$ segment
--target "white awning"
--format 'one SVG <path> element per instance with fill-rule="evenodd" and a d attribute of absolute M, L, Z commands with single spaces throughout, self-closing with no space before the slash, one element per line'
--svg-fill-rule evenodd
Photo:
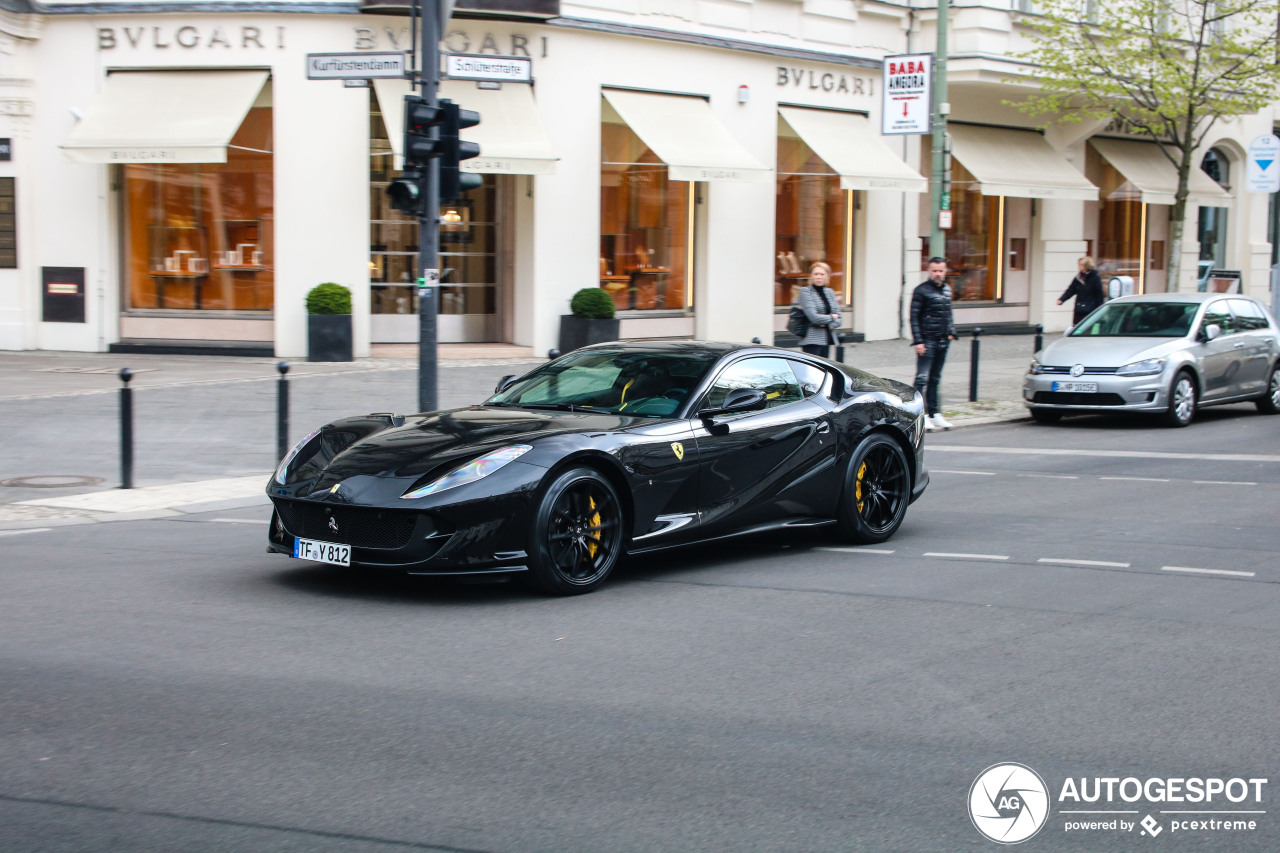
<path fill-rule="evenodd" d="M 716 117 L 707 101 L 697 97 L 605 89 L 602 94 L 619 116 L 667 166 L 669 179 L 685 181 L 765 182 L 774 180 L 774 171 L 760 163 L 729 132 Z"/>
<path fill-rule="evenodd" d="M 779 114 L 806 145 L 811 149 L 833 170 L 841 176 L 841 188 L 845 190 L 864 190 L 889 189 L 915 193 L 928 192 L 928 181 L 895 154 L 871 125 L 866 116 L 846 112 L 779 106 Z"/>
<path fill-rule="evenodd" d="M 1151 204 L 1173 205 L 1176 201 L 1177 169 L 1156 147 L 1156 143 L 1134 140 L 1096 138 L 1089 141 L 1098 153 L 1104 158 L 1131 184 L 1139 191 L 1141 201 Z M 1230 194 L 1200 169 L 1193 166 L 1189 175 L 1189 204 L 1207 206 L 1227 206 L 1232 199 Z"/>
<path fill-rule="evenodd" d="M 480 144 L 480 157 L 462 161 L 461 168 L 463 172 L 506 174 L 554 174 L 557 157 L 533 97 L 531 85 L 507 83 L 497 90 L 477 88 L 472 81 L 443 81 L 438 94 L 480 114 L 480 125 L 462 130 L 462 138 Z M 412 91 L 409 81 L 397 79 L 373 80 L 394 157 L 394 169 L 403 168 L 403 137 L 404 97 Z"/>
<path fill-rule="evenodd" d="M 1074 167 L 1037 132 L 1013 129 L 951 124 L 947 128 L 952 140 L 952 155 L 978 180 L 982 195 L 1096 201 L 1099 196 L 1098 188 Z"/>
<path fill-rule="evenodd" d="M 268 71 L 219 71 L 144 71 L 111 73 L 61 147 L 70 159 L 86 163 L 225 163 L 227 147 L 268 80 Z"/>

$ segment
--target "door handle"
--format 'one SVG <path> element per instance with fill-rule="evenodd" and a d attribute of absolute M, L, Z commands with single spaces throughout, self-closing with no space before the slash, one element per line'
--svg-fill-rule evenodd
<path fill-rule="evenodd" d="M 1237 342 L 1233 344 L 1233 348 L 1240 349 L 1245 348 L 1246 344 L 1242 342 Z"/>
<path fill-rule="evenodd" d="M 830 426 L 829 422 L 823 421 L 819 425 L 816 431 L 819 434 L 827 434 L 830 430 Z"/>

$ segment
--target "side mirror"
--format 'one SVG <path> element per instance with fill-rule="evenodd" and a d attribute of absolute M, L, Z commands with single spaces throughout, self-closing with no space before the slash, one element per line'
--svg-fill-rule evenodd
<path fill-rule="evenodd" d="M 721 407 L 705 409 L 698 412 L 697 417 L 703 421 L 722 415 L 762 410 L 767 406 L 768 398 L 764 391 L 757 389 L 735 389 L 728 392 Z"/>
<path fill-rule="evenodd" d="M 1222 328 L 1217 324 L 1209 324 L 1204 328 L 1203 335 L 1203 339 L 1206 341 L 1211 341 L 1222 335 Z"/>
<path fill-rule="evenodd" d="M 495 387 L 494 394 L 500 393 L 512 385 L 515 381 L 517 377 L 513 374 L 503 376 L 498 382 Z"/>

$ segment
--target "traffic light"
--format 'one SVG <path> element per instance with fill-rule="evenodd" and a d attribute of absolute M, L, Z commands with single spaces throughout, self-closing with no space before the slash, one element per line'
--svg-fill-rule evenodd
<path fill-rule="evenodd" d="M 422 96 L 412 94 L 405 96 L 403 166 L 402 176 L 390 183 L 387 191 L 392 207 L 408 215 L 421 217 L 426 215 L 428 161 L 440 155 L 441 140 L 431 138 L 431 129 L 440 126 L 445 118 L 443 108 L 430 106 Z"/>
<path fill-rule="evenodd" d="M 484 181 L 480 175 L 460 172 L 460 162 L 477 156 L 481 153 L 479 144 L 460 139 L 460 130 L 478 125 L 481 119 L 478 112 L 461 108 L 447 98 L 440 101 L 442 116 L 440 124 L 440 155 L 439 198 L 442 203 L 459 199 L 465 191 L 480 187 Z"/>

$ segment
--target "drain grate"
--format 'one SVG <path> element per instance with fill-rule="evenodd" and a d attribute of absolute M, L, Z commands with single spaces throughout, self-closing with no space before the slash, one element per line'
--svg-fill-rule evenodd
<path fill-rule="evenodd" d="M 0 486 L 23 488 L 61 488 L 93 486 L 104 482 L 104 478 L 78 475 L 33 475 L 33 476 L 13 478 L 0 480 Z"/>

